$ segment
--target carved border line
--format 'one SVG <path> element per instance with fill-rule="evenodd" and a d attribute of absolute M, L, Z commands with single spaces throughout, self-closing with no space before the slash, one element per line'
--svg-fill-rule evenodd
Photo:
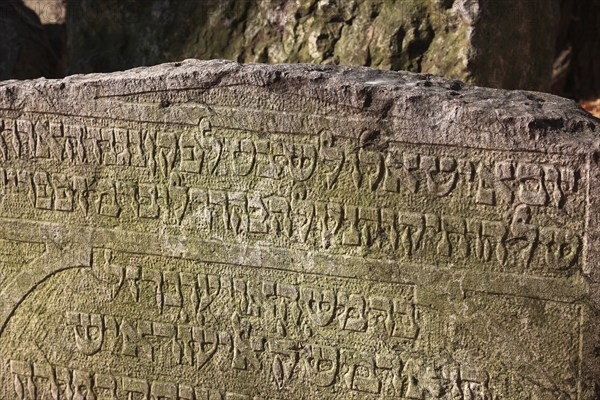
<path fill-rule="evenodd" d="M 197 127 L 203 118 L 208 118 L 218 116 L 222 117 L 229 115 L 228 110 L 253 111 L 268 114 L 282 114 L 278 111 L 240 107 L 210 105 L 215 108 L 223 109 L 222 113 L 209 112 L 205 115 L 196 117 L 197 122 L 166 121 L 151 120 L 129 119 L 106 116 L 90 115 L 81 115 L 58 112 L 31 110 L 0 109 L 0 111 L 6 111 L 15 115 L 5 117 L 14 119 L 27 118 L 27 114 L 55 116 L 76 119 L 84 119 L 94 122 L 108 121 L 141 124 L 157 125 L 163 127 L 167 126 Z M 434 143 L 430 142 L 422 143 L 413 142 L 408 140 L 400 140 L 387 137 L 387 142 L 416 146 L 437 146 L 447 148 L 501 152 L 510 153 L 520 152 L 544 155 L 551 155 L 576 157 L 588 154 L 588 149 L 571 148 L 572 153 L 568 154 L 550 149 L 546 150 L 541 150 L 526 148 L 498 148 L 467 145 L 461 146 L 450 143 Z M 304 136 L 311 136 L 318 137 L 318 133 L 279 131 L 270 131 L 267 133 L 274 134 Z M 252 129 L 219 125 L 213 125 L 217 128 L 236 130 L 244 130 L 250 132 L 259 132 Z M 366 123 L 374 122 L 364 117 L 352 117 L 348 120 Z M 329 117 L 325 115 L 319 115 L 315 118 L 326 119 L 339 124 L 339 117 Z M 285 113 L 292 115 L 315 117 L 313 114 L 289 111 Z M 336 137 L 356 140 L 359 138 L 341 135 L 333 135 Z M 406 130 L 399 127 L 389 126 L 385 129 L 391 131 L 395 129 Z M 197 102 L 198 108 L 205 108 L 205 103 Z M 152 103 L 154 112 L 159 103 Z M 134 104 L 144 104 L 142 103 L 130 103 Z"/>

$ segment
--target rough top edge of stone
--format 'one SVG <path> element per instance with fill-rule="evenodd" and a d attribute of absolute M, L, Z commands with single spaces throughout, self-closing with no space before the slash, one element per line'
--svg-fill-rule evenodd
<path fill-rule="evenodd" d="M 466 145 L 470 147 L 531 150 L 549 152 L 588 152 L 600 150 L 600 120 L 588 113 L 571 100 L 539 92 L 494 89 L 467 85 L 462 82 L 426 74 L 387 71 L 363 67 L 336 66 L 305 64 L 242 64 L 225 60 L 213 60 L 205 61 L 189 59 L 150 67 L 140 67 L 126 71 L 100 74 L 73 75 L 60 80 L 5 81 L 0 83 L 0 109 L 22 112 L 33 111 L 72 114 L 91 109 L 101 114 L 103 108 L 89 105 L 103 98 L 134 98 L 139 95 L 189 89 L 207 89 L 239 85 L 261 88 L 286 96 L 296 96 L 300 91 L 307 100 L 323 101 L 371 118 L 376 124 L 375 129 L 384 133 L 382 139 L 388 138 L 391 131 L 394 139 L 436 144 Z"/>

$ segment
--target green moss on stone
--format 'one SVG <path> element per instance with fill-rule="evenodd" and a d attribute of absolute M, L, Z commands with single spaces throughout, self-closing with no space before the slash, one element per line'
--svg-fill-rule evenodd
<path fill-rule="evenodd" d="M 359 65 L 389 69 L 431 73 L 464 80 L 470 83 L 508 88 L 546 89 L 550 80 L 555 38 L 546 33 L 556 31 L 558 0 L 517 1 L 471 0 L 362 0 L 337 1 L 329 0 L 278 0 L 258 1 L 240 0 L 196 2 L 184 1 L 168 4 L 163 0 L 138 1 L 130 0 L 83 1 L 73 2 L 70 20 L 70 42 L 71 72 L 109 71 L 188 58 L 208 59 L 223 58 L 243 62 L 280 63 L 313 63 Z"/>

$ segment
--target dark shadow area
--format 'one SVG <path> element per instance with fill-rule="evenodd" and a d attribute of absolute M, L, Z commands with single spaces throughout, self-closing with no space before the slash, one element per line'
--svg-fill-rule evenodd
<path fill-rule="evenodd" d="M 47 32 L 38 15 L 19 0 L 1 0 L 0 5 L 0 79 L 31 79 L 40 77 L 55 78 L 63 76 L 64 72 L 59 59 L 48 37 Z"/>
<path fill-rule="evenodd" d="M 554 66 L 554 79 L 552 89 L 553 93 L 578 100 L 594 99 L 600 97 L 600 0 L 563 0 L 561 4 L 561 24 L 557 44 L 556 60 Z"/>
<path fill-rule="evenodd" d="M 44 24 L 44 28 L 51 46 L 58 60 L 58 74 L 63 77 L 66 73 L 68 60 L 67 53 L 68 55 L 67 42 L 67 35 L 66 24 L 62 23 L 63 24 Z"/>

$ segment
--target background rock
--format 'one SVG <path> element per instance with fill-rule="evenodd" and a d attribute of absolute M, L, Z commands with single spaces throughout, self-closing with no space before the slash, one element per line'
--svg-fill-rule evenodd
<path fill-rule="evenodd" d="M 41 76 L 53 78 L 60 76 L 60 69 L 59 62 L 52 48 L 39 17 L 20 0 L 9 0 L 0 2 L 0 80 L 13 78 L 20 79 L 36 78 Z"/>
<path fill-rule="evenodd" d="M 212 59 L 225 58 L 241 62 L 292 63 L 296 62 L 361 65 L 386 69 L 425 72 L 450 77 L 485 86 L 546 90 L 550 88 L 556 38 L 559 24 L 559 0 L 508 1 L 480 0 L 351 0 L 345 1 L 323 0 L 266 0 L 262 1 L 232 0 L 225 1 L 113 0 L 102 1 L 82 0 L 70 4 L 69 32 L 70 72 L 112 71 L 186 58 Z"/>
<path fill-rule="evenodd" d="M 592 99 L 600 97 L 600 0 L 577 1 L 573 0 L 561 0 L 561 23 L 560 32 L 557 43 L 557 55 L 554 67 L 554 75 L 552 91 L 567 97 L 582 99 Z"/>
<path fill-rule="evenodd" d="M 67 0 L 24 0 L 25 5 L 35 12 L 39 17 L 42 23 L 54 52 L 57 56 L 59 60 L 59 72 L 60 76 L 64 76 L 67 68 L 68 57 L 67 56 L 67 33 L 66 24 Z"/>
<path fill-rule="evenodd" d="M 25 4 L 38 14 L 54 51 L 59 56 L 59 75 L 65 75 L 67 67 L 71 73 L 112 71 L 192 57 L 201 59 L 224 58 L 245 62 L 303 62 L 333 64 L 366 65 L 385 69 L 418 71 L 456 78 L 472 83 L 491 87 L 536 89 L 580 100 L 600 98 L 600 0 L 535 0 L 526 2 L 513 0 L 353 0 L 345 1 L 323 0 L 211 0 L 200 2 L 188 0 L 110 0 L 104 1 L 24 0 Z M 66 16 L 69 11 L 70 65 L 68 59 Z"/>

